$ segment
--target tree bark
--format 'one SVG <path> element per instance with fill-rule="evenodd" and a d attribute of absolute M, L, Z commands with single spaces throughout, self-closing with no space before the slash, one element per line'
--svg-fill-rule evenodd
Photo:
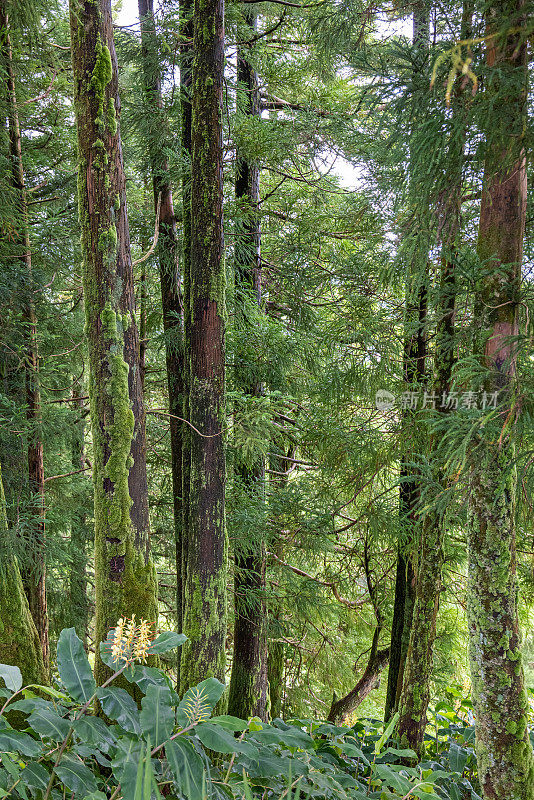
<path fill-rule="evenodd" d="M 44 663 L 41 642 L 31 613 L 23 586 L 18 563 L 10 545 L 3 485 L 0 466 L 0 663 L 18 666 L 22 673 L 23 685 L 48 683 L 48 670 Z"/>
<path fill-rule="evenodd" d="M 192 117 L 191 94 L 193 46 L 193 0 L 179 0 L 180 58 L 180 107 L 181 129 L 181 150 L 184 163 L 181 180 L 182 202 L 182 234 L 183 294 L 184 319 L 183 328 L 184 354 L 182 418 L 189 421 L 190 415 L 189 393 L 191 365 L 190 354 L 191 346 L 190 323 L 191 319 L 190 302 L 191 256 L 191 156 L 192 150 L 191 131 Z M 180 552 L 176 551 L 177 571 L 181 564 L 180 579 L 177 583 L 177 590 L 181 596 L 181 609 L 182 625 L 185 606 L 185 594 L 187 563 L 187 548 L 189 540 L 189 509 L 191 458 L 191 427 L 184 423 L 182 434 L 182 532 L 180 544 Z"/>
<path fill-rule="evenodd" d="M 87 562 L 87 549 L 89 537 L 88 525 L 84 509 L 80 507 L 80 497 L 74 490 L 72 499 L 70 549 L 71 563 L 69 585 L 70 609 L 70 623 L 83 643 L 87 647 L 89 615 L 89 600 L 87 596 L 87 580 L 86 576 Z M 73 423 L 71 449 L 73 470 L 84 469 L 86 464 L 85 459 L 85 425 L 83 417 L 83 403 L 80 392 L 80 386 L 78 380 L 74 380 L 72 392 L 72 411 L 79 414 L 79 418 Z"/>
<path fill-rule="evenodd" d="M 338 700 L 333 700 L 327 720 L 337 725 L 343 724 L 347 717 L 354 712 L 359 705 L 365 700 L 370 693 L 380 685 L 381 675 L 389 660 L 389 648 L 381 650 L 377 649 L 380 630 L 377 626 L 373 639 L 370 656 L 364 672 L 354 688 L 346 695 Z"/>
<path fill-rule="evenodd" d="M 226 593 L 227 569 L 227 539 L 225 525 L 225 459 L 224 438 L 225 416 L 225 284 L 223 240 L 222 129 L 224 46 L 224 0 L 194 0 L 194 55 L 192 83 L 191 263 L 190 268 L 189 297 L 191 365 L 189 392 L 190 420 L 196 431 L 192 433 L 188 524 L 187 559 L 183 632 L 189 637 L 182 650 L 181 685 L 183 691 L 210 675 L 224 680 L 227 602 Z"/>
<path fill-rule="evenodd" d="M 522 3 L 511 0 L 495 1 L 487 11 L 487 33 L 499 33 L 486 40 L 488 113 L 486 128 L 486 153 L 477 250 L 480 261 L 480 277 L 477 285 L 476 354 L 486 372 L 484 387 L 487 393 L 498 391 L 501 411 L 495 424 L 483 427 L 471 466 L 470 485 L 470 523 L 468 529 L 468 600 L 469 652 L 475 720 L 478 769 L 484 800 L 503 798 L 534 799 L 534 761 L 527 726 L 528 706 L 524 683 L 518 613 L 515 538 L 516 483 L 513 421 L 516 413 L 515 384 L 521 266 L 525 226 L 527 177 L 524 141 L 527 95 L 527 43 L 521 32 L 526 22 Z"/>
<path fill-rule="evenodd" d="M 165 151 L 169 137 L 169 125 L 164 111 L 161 88 L 160 67 L 155 24 L 153 0 L 138 0 L 138 6 L 140 19 L 145 91 L 150 118 L 152 123 L 148 143 L 151 165 L 155 212 L 158 222 L 158 254 L 165 343 L 166 366 L 170 419 L 170 440 L 177 582 L 176 613 L 178 630 L 182 630 L 182 449 L 183 423 L 177 418 L 182 416 L 184 387 L 183 306 L 178 261 L 179 254 L 169 166 Z"/>
<path fill-rule="evenodd" d="M 49 666 L 49 630 L 46 593 L 45 526 L 44 475 L 44 455 L 41 431 L 41 405 L 36 313 L 33 298 L 33 280 L 31 250 L 28 221 L 28 208 L 22 152 L 22 146 L 9 27 L 9 22 L 6 1 L 0 2 L 0 27 L 3 31 L 2 59 L 5 65 L 12 182 L 19 213 L 18 243 L 22 251 L 20 258 L 25 268 L 27 280 L 27 291 L 22 310 L 22 319 L 25 330 L 25 359 L 26 415 L 28 426 L 27 460 L 30 498 L 30 535 L 27 548 L 28 564 L 23 567 L 23 581 L 30 608 L 40 639 L 45 669 Z"/>
<path fill-rule="evenodd" d="M 120 108 L 116 54 L 114 47 L 110 0 L 70 0 L 71 37 L 79 159 L 78 192 L 84 266 L 83 270 L 87 336 L 89 345 L 91 421 L 94 455 L 96 622 L 95 675 L 100 684 L 111 673 L 99 657 L 99 644 L 121 616 L 144 618 L 157 625 L 157 579 L 151 557 L 146 464 L 145 417 L 140 374 L 139 343 L 134 304 L 134 286 L 130 247 L 122 150 L 118 119 Z"/>
<path fill-rule="evenodd" d="M 431 509 L 425 516 L 422 523 L 413 615 L 402 690 L 399 705 L 399 719 L 397 730 L 402 746 L 413 750 L 422 757 L 433 664 L 433 654 L 442 580 L 444 518 Z M 434 381 L 433 392 L 443 415 L 451 411 L 443 400 L 450 394 L 454 359 L 454 320 L 456 296 L 456 264 L 460 223 L 463 160 L 466 124 L 465 105 L 459 85 L 453 99 L 450 145 L 447 154 L 441 199 L 436 210 L 438 221 L 438 233 L 441 243 L 441 271 L 437 313 Z M 439 454 L 439 437 L 435 434 L 430 438 L 429 457 L 437 486 L 446 489 L 446 478 Z M 465 0 L 460 36 L 463 41 L 471 36 L 472 3 Z"/>
<path fill-rule="evenodd" d="M 406 454 L 412 461 L 413 454 L 419 452 L 419 446 L 415 439 L 412 410 L 406 409 L 402 412 L 403 448 L 404 455 L 400 470 L 399 508 L 402 536 L 398 545 L 395 594 L 390 649 L 390 660 L 385 707 L 386 722 L 397 710 L 401 694 L 412 623 L 415 594 L 414 546 L 420 529 L 420 524 L 415 511 L 419 496 L 416 468 L 406 463 Z M 406 284 L 406 306 L 404 326 L 403 367 L 405 390 L 419 392 L 424 380 L 427 349 L 426 338 L 426 327 L 428 284 L 428 249 L 425 237 L 425 213 L 419 210 L 421 198 L 417 196 L 417 184 L 413 159 L 413 141 L 410 145 L 410 183 L 409 190 L 416 224 L 412 226 L 413 231 L 408 238 L 413 240 Z M 413 46 L 420 57 L 427 51 L 429 34 L 429 11 L 424 2 L 418 2 L 414 5 L 413 18 Z M 411 139 L 415 128 L 415 120 L 419 113 L 416 108 L 414 99 Z M 414 67 L 414 82 L 419 76 L 419 64 Z"/>
<path fill-rule="evenodd" d="M 249 542 L 235 544 L 234 607 L 234 647 L 228 706 L 228 713 L 244 719 L 255 715 L 266 722 L 268 709 L 268 699 L 265 583 L 266 567 L 265 541 L 255 533 Z M 235 249 L 235 323 L 245 331 L 251 324 L 247 311 L 247 304 L 252 303 L 259 308 L 261 303 L 261 236 L 259 215 L 260 185 L 260 167 L 242 155 L 238 148 L 236 155 L 235 195 L 239 205 Z M 238 46 L 237 61 L 238 104 L 246 115 L 260 118 L 261 108 L 257 76 L 250 62 L 249 45 Z M 265 466 L 263 457 L 259 456 L 251 463 L 239 463 L 235 472 L 252 500 L 256 498 L 265 505 Z M 253 366 L 241 363 L 247 358 L 244 353 L 236 352 L 236 385 L 249 396 L 258 397 L 262 395 L 261 383 L 254 374 Z M 256 29 L 255 14 L 246 11 L 245 19 L 252 32 Z"/>

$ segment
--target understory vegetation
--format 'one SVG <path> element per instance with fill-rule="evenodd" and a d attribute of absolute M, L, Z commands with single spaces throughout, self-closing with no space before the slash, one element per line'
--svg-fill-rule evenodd
<path fill-rule="evenodd" d="M 325 799 L 534 800 L 534 527 L 534 335 L 532 162 L 534 0 L 46 0 L 0 0 L 0 800 L 159 800 L 284 800 Z"/>

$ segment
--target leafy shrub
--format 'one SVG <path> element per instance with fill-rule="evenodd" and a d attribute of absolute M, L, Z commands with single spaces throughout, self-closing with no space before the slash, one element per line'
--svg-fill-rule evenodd
<path fill-rule="evenodd" d="M 465 800 L 478 797 L 470 784 L 466 770 L 473 766 L 472 728 L 453 712 L 452 720 L 438 710 L 436 734 L 427 741 L 433 758 L 412 768 L 402 764 L 415 754 L 390 746 L 394 721 L 384 730 L 381 721 L 363 720 L 349 728 L 308 720 L 275 720 L 270 725 L 253 718 L 247 722 L 228 715 L 212 715 L 226 687 L 214 678 L 207 679 L 179 698 L 166 675 L 160 670 L 119 657 L 111 648 L 112 638 L 100 648 L 105 662 L 117 670 L 105 686 L 97 688 L 82 644 L 72 628 L 61 631 L 56 658 L 61 683 L 55 688 L 34 686 L 23 688 L 19 668 L 0 664 L 0 675 L 5 685 L 0 694 L 5 700 L 0 712 L 0 798 L 98 800 L 149 800 L 164 797 L 188 800 L 221 800 L 271 798 L 278 800 L 393 798 L 412 798 Z M 148 647 L 147 654 L 162 654 L 180 645 L 185 637 L 168 631 L 159 635 Z M 142 693 L 140 709 L 127 691 L 112 684 L 120 673 Z M 25 721 L 15 729 L 7 719 L 13 720 L 13 712 Z M 95 715 L 94 704 L 97 699 L 106 717 Z"/>

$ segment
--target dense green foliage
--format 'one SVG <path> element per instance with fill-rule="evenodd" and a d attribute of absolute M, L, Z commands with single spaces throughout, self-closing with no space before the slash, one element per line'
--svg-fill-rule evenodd
<path fill-rule="evenodd" d="M 534 486 L 533 230 L 531 181 L 533 1 L 480 0 L 368 4 L 355 0 L 305 2 L 226 0 L 222 51 L 221 5 L 213 0 L 142 2 L 144 32 L 133 4 L 95 0 L 86 3 L 63 0 L 0 0 L 0 470 L 0 663 L 0 692 L 7 703 L 0 715 L 0 796 L 146 800 L 152 795 L 185 798 L 412 798 L 533 800 L 532 719 L 534 688 L 532 497 Z M 189 635 L 162 634 L 149 663 L 126 668 L 109 688 L 96 687 L 114 667 L 99 641 L 111 625 L 135 612 L 156 630 L 176 630 Z M 43 623 L 31 603 L 39 575 L 45 584 L 51 674 L 38 650 Z M 234 706 L 249 710 L 241 721 L 224 714 L 231 682 Z M 129 558 L 139 566 L 131 583 L 116 576 Z M 187 716 L 202 686 L 208 697 L 197 718 Z M 42 484 L 36 485 L 30 454 L 42 452 Z M 494 789 L 487 775 L 498 760 L 505 788 Z M 147 486 L 130 475 L 135 445 Z M 109 49 L 86 21 L 91 17 L 108 35 Z M 80 56 L 87 33 L 96 38 L 82 66 Z M 511 791 L 505 762 L 521 786 Z M 119 192 L 111 164 L 121 165 Z M 255 674 L 238 674 L 252 658 Z"/>
<path fill-rule="evenodd" d="M 59 798 L 67 791 L 71 797 L 100 800 L 109 795 L 149 800 L 152 795 L 200 800 L 204 798 L 252 798 L 265 796 L 308 798 L 424 798 L 478 798 L 472 744 L 474 730 L 467 720 L 470 705 L 464 698 L 455 707 L 443 702 L 436 710 L 426 761 L 415 768 L 403 766 L 402 760 L 413 752 L 398 749 L 391 738 L 392 728 L 375 719 L 361 719 L 351 729 L 308 719 L 275 719 L 271 725 L 252 717 L 248 722 L 228 715 L 212 716 L 225 687 L 213 677 L 198 684 L 180 700 L 164 672 L 139 664 L 115 665 L 142 693 L 140 711 L 125 690 L 110 685 L 97 689 L 81 642 L 72 629 L 65 629 L 59 638 L 57 658 L 59 678 L 54 688 L 34 687 L 23 689 L 19 669 L 0 664 L 0 673 L 6 684 L 0 724 L 0 741 L 3 752 L 0 785 L 3 797 Z M 180 636 L 163 632 L 148 649 L 162 654 L 179 644 Z M 13 729 L 8 722 L 15 711 L 24 716 L 24 731 Z M 91 703 L 97 696 L 108 719 L 91 715 Z M 103 658 L 111 665 L 109 645 L 103 645 Z"/>

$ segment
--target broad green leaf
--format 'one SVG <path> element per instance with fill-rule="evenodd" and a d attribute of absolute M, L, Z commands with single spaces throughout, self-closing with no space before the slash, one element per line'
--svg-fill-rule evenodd
<path fill-rule="evenodd" d="M 153 745 L 157 746 L 161 744 L 171 736 L 174 725 L 174 711 L 172 707 L 171 693 L 167 686 L 149 685 L 145 696 L 142 701 L 142 709 L 139 717 L 142 731 L 145 738 L 149 738 Z"/>
<path fill-rule="evenodd" d="M 214 678 L 208 678 L 186 692 L 179 705 L 177 711 L 178 723 L 183 727 L 208 719 L 211 715 L 213 709 L 222 695 L 226 686 Z"/>
<path fill-rule="evenodd" d="M 144 749 L 144 745 L 138 738 L 122 737 L 117 740 L 117 749 L 112 764 L 113 773 L 117 781 L 121 784 L 123 798 L 129 798 L 133 797 L 135 790 L 136 779 L 139 763 L 143 756 Z"/>
<path fill-rule="evenodd" d="M 190 742 L 182 736 L 166 743 L 165 750 L 167 759 L 175 780 L 176 787 L 187 800 L 203 800 L 209 795 L 208 790 L 210 782 L 209 777 L 203 761 Z"/>
<path fill-rule="evenodd" d="M 392 769 L 387 764 L 375 764 L 375 771 L 377 775 L 396 791 L 401 793 L 401 797 L 410 791 L 411 785 L 409 781 L 404 777 L 400 775 Z"/>
<path fill-rule="evenodd" d="M 211 722 L 205 722 L 197 725 L 194 731 L 204 746 L 209 749 L 221 753 L 241 753 L 253 758 L 257 755 L 258 751 L 254 746 L 247 742 L 241 742 L 220 726 Z"/>
<path fill-rule="evenodd" d="M 158 669 L 144 665 L 136 664 L 126 670 L 123 676 L 130 682 L 136 683 L 145 695 L 149 685 L 155 685 L 168 687 L 168 683 L 164 674 Z"/>
<path fill-rule="evenodd" d="M 125 663 L 125 659 L 119 659 L 115 661 L 112 656 L 111 648 L 114 641 L 114 629 L 111 629 L 106 639 L 100 643 L 100 655 L 102 662 L 113 671 L 117 671 L 123 667 Z"/>
<path fill-rule="evenodd" d="M 248 726 L 246 721 L 230 715 L 219 715 L 221 716 L 212 717 L 210 721 L 219 725 L 227 730 L 234 732 L 241 732 L 247 729 Z"/>
<path fill-rule="evenodd" d="M 357 758 L 362 760 L 365 764 L 369 764 L 369 761 L 361 749 L 353 743 L 349 741 L 340 741 L 335 743 L 335 747 L 339 747 L 343 753 L 347 755 L 352 758 Z"/>
<path fill-rule="evenodd" d="M 162 654 L 181 646 L 188 638 L 183 634 L 170 631 L 166 631 L 159 634 L 149 647 L 148 652 L 151 654 Z"/>
<path fill-rule="evenodd" d="M 97 696 L 101 704 L 105 714 L 112 719 L 116 720 L 119 725 L 126 731 L 138 734 L 141 732 L 138 709 L 136 704 L 130 695 L 123 688 L 107 687 L 105 689 L 99 688 L 97 691 Z"/>
<path fill-rule="evenodd" d="M 115 738 L 103 720 L 98 717 L 84 716 L 77 720 L 72 724 L 76 735 L 81 741 L 90 745 L 98 746 L 102 752 L 108 752 L 111 746 L 115 745 Z"/>
<path fill-rule="evenodd" d="M 84 704 L 90 701 L 96 691 L 96 684 L 82 643 L 76 633 L 74 628 L 68 628 L 61 631 L 57 647 L 57 665 L 62 682 L 69 693 L 74 699 Z"/>
<path fill-rule="evenodd" d="M 294 726 L 289 726 L 285 729 L 265 725 L 262 730 L 251 732 L 251 738 L 255 741 L 261 742 L 263 744 L 284 744 L 290 747 L 295 747 L 305 749 L 313 746 L 313 739 L 305 732 Z"/>
<path fill-rule="evenodd" d="M 97 791 L 98 787 L 94 775 L 82 761 L 67 753 L 61 759 L 55 770 L 58 777 L 69 790 L 84 799 L 89 794 Z"/>
<path fill-rule="evenodd" d="M 22 686 L 22 675 L 20 669 L 16 666 L 0 664 L 0 679 L 3 679 L 6 688 L 13 692 L 17 692 Z"/>
<path fill-rule="evenodd" d="M 396 712 L 394 716 L 393 716 L 382 734 L 375 744 L 374 753 L 379 754 L 384 744 L 390 737 L 396 725 L 399 718 L 399 712 Z"/>
<path fill-rule="evenodd" d="M 451 770 L 462 774 L 470 754 L 465 749 L 460 747 L 455 743 L 451 741 L 449 749 L 449 763 Z"/>
<path fill-rule="evenodd" d="M 3 729 L 0 733 L 0 752 L 16 752 L 28 757 L 34 757 L 40 754 L 42 750 L 41 742 L 37 741 L 27 734 L 16 730 Z"/>
<path fill-rule="evenodd" d="M 24 769 L 22 775 L 22 779 L 25 785 L 29 786 L 31 788 L 46 790 L 50 777 L 49 773 L 42 764 L 35 762 L 29 762 Z"/>
<path fill-rule="evenodd" d="M 30 716 L 27 722 L 28 726 L 41 735 L 50 738 L 55 741 L 62 741 L 68 734 L 70 727 L 70 722 L 59 716 L 53 709 L 37 708 Z"/>

